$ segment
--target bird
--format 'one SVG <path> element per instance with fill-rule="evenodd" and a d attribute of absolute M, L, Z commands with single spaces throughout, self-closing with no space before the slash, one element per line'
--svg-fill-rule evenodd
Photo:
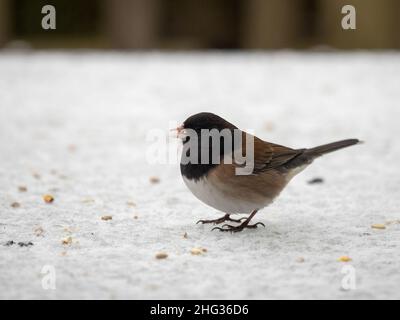
<path fill-rule="evenodd" d="M 265 227 L 262 222 L 250 223 L 258 211 L 271 204 L 274 200 L 288 184 L 292 178 L 302 171 L 316 159 L 325 154 L 360 143 L 359 139 L 348 139 L 326 144 L 311 148 L 296 149 L 265 141 L 240 129 L 218 115 L 208 112 L 200 112 L 189 117 L 175 130 L 178 138 L 182 140 L 183 145 L 180 164 L 180 171 L 185 184 L 195 197 L 207 205 L 225 214 L 221 218 L 208 220 L 204 219 L 197 222 L 204 224 L 224 224 L 220 227 L 216 226 L 211 230 L 238 232 L 248 229 L 254 229 L 261 225 Z M 236 155 L 240 154 L 253 162 L 248 173 L 244 174 L 237 174 L 238 170 L 248 164 L 238 161 Z M 227 132 L 240 139 L 230 141 L 220 132 Z M 238 219 L 230 217 L 235 214 L 246 214 L 249 216 Z M 206 136 L 202 132 L 213 132 L 218 134 Z M 252 148 L 249 152 L 246 148 L 251 144 Z"/>

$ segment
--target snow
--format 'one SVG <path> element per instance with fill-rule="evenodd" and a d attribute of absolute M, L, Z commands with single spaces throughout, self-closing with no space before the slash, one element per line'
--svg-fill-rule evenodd
<path fill-rule="evenodd" d="M 122 299 L 314 299 L 366 299 L 400 298 L 400 190 L 399 144 L 400 54 L 393 52 L 367 53 L 303 53 L 287 52 L 253 53 L 165 54 L 157 53 L 35 52 L 19 53 L 2 51 L 0 58 L 0 299 Z M 146 157 L 148 132 L 156 129 L 168 132 L 170 121 L 181 122 L 188 116 L 199 111 L 215 112 L 243 129 L 252 129 L 259 138 L 294 147 L 309 147 L 345 138 L 361 138 L 365 143 L 323 157 L 296 177 L 273 204 L 256 215 L 253 222 L 264 222 L 266 227 L 234 234 L 211 231 L 212 225 L 195 225 L 196 220 L 219 217 L 223 214 L 199 202 L 184 185 L 177 164 L 151 164 Z M 49 266 L 55 270 L 56 290 L 47 289 L 41 283 Z M 346 290 L 342 283 L 351 269 L 356 286 Z M 17 242 L 32 242 L 33 246 L 5 245 L 10 240 Z M 52 204 L 45 203 L 41 197 L 49 193 L 56 199 Z M 196 247 L 207 248 L 203 254 L 193 256 L 190 251 Z M 383 229 L 372 229 L 371 224 L 391 222 Z M 323 177 L 323 184 L 307 184 L 314 177 Z M 155 254 L 161 251 L 168 254 L 167 259 L 156 259 Z M 337 260 L 345 255 L 353 259 L 345 263 Z M 72 244 L 62 244 L 62 239 L 71 236 Z M 150 177 L 159 177 L 160 183 L 150 183 Z M 27 186 L 27 192 L 19 192 L 18 186 Z M 103 215 L 112 215 L 112 220 L 101 220 Z M 21 203 L 19 208 L 10 207 L 13 202 Z"/>

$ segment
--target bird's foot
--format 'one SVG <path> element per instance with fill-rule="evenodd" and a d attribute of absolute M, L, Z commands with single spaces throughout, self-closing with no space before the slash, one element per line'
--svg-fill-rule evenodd
<path fill-rule="evenodd" d="M 238 223 L 242 222 L 243 219 L 248 219 L 245 217 L 243 217 L 239 219 L 232 219 L 229 214 L 226 214 L 226 215 L 220 218 L 211 220 L 198 220 L 196 224 L 200 223 L 205 224 L 211 223 L 218 224 L 222 223 L 226 221 L 236 222 Z"/>
<path fill-rule="evenodd" d="M 233 226 L 228 224 L 225 224 L 221 227 L 215 227 L 211 230 L 218 230 L 222 232 L 228 232 L 226 231 L 235 232 L 240 232 L 247 228 L 252 229 L 258 228 L 256 227 L 259 225 L 263 225 L 261 226 L 265 227 L 264 223 L 260 222 L 258 222 L 252 225 L 248 224 L 248 222 L 246 221 L 241 224 L 237 226 Z"/>

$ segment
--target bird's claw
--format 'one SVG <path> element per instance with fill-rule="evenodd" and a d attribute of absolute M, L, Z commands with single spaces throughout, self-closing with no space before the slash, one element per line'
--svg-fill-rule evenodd
<path fill-rule="evenodd" d="M 218 224 L 224 222 L 225 220 L 220 219 L 217 219 L 213 220 L 199 220 L 195 223 L 197 224 L 201 223 L 202 224 L 206 224 L 211 223 Z"/>
<path fill-rule="evenodd" d="M 216 227 L 212 228 L 212 232 L 214 230 L 218 230 L 222 232 L 228 232 L 226 231 L 234 232 L 238 232 L 242 231 L 246 228 L 254 229 L 257 228 L 258 225 L 263 225 L 261 226 L 265 227 L 265 224 L 261 222 L 258 222 L 252 225 L 246 224 L 244 223 L 238 226 L 234 226 L 227 224 L 222 225 L 222 227 Z"/>
<path fill-rule="evenodd" d="M 244 217 L 237 219 L 231 219 L 229 215 L 225 215 L 225 216 L 218 219 L 210 220 L 199 220 L 195 223 L 198 224 L 200 223 L 205 224 L 211 223 L 215 224 L 219 224 L 222 223 L 226 221 L 230 221 L 240 223 L 243 219 L 245 220 L 248 218 Z"/>

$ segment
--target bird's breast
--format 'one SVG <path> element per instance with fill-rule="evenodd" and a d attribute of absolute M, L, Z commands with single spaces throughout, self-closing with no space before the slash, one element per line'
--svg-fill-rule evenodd
<path fill-rule="evenodd" d="M 248 213 L 263 208 L 272 202 L 273 197 L 270 197 L 268 191 L 262 192 L 254 192 L 254 190 L 247 188 L 245 185 L 241 184 L 240 178 L 235 182 L 231 180 L 227 180 L 221 181 L 213 175 L 211 174 L 198 179 L 189 179 L 183 175 L 183 179 L 186 185 L 197 198 L 206 204 L 216 209 L 225 213 Z"/>

